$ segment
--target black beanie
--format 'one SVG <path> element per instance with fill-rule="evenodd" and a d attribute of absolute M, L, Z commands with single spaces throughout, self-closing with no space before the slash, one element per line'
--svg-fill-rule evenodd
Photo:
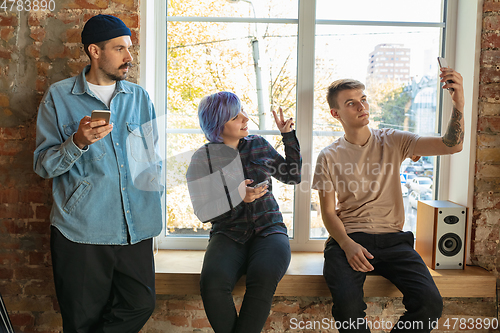
<path fill-rule="evenodd" d="M 123 21 L 114 16 L 100 14 L 89 19 L 86 23 L 81 34 L 82 39 L 82 43 L 85 45 L 93 44 L 112 39 L 118 37 L 126 35 L 131 36 L 131 32 L 129 28 L 125 25 Z"/>

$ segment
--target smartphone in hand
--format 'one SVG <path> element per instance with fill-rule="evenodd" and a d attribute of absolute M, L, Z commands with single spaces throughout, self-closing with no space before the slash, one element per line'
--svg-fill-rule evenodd
<path fill-rule="evenodd" d="M 440 68 L 445 68 L 449 67 L 447 62 L 445 58 L 441 57 L 437 57 L 437 58 Z M 448 80 L 445 82 L 449 83 L 453 83 L 453 81 L 452 80 Z M 448 88 L 448 90 L 453 91 L 455 90 L 452 88 Z"/>
<path fill-rule="evenodd" d="M 94 121 L 103 120 L 107 123 L 104 125 L 108 125 L 110 120 L 111 111 L 109 110 L 93 110 L 91 116 L 91 121 Z"/>
<path fill-rule="evenodd" d="M 251 185 L 250 187 L 254 188 L 258 188 L 262 186 L 267 185 L 269 182 L 269 180 L 265 180 L 265 181 L 259 183 L 255 185 Z"/>

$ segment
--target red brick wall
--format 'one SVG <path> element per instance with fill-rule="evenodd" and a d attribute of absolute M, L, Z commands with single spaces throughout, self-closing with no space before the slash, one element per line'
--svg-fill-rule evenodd
<path fill-rule="evenodd" d="M 472 253 L 471 258 L 473 262 L 496 272 L 500 273 L 500 246 L 498 241 L 500 236 L 500 105 L 500 2 L 489 0 L 484 2 L 483 27 L 481 45 L 478 125 L 477 132 L 477 144 L 474 209 L 472 236 Z"/>
<path fill-rule="evenodd" d="M 49 245 L 49 215 L 51 199 L 51 181 L 39 178 L 32 170 L 32 154 L 34 147 L 36 110 L 43 93 L 50 84 L 78 73 L 88 61 L 79 43 L 79 36 L 83 23 L 90 17 L 98 13 L 107 13 L 120 16 L 133 31 L 134 54 L 138 55 L 139 0 L 56 0 L 56 11 L 22 13 L 15 11 L 0 12 L 0 292 L 4 298 L 17 332 L 61 332 L 61 322 L 53 286 Z M 499 229 L 500 225 L 500 95 L 500 2 L 486 0 L 484 7 L 483 34 L 481 62 L 480 106 L 478 124 L 478 149 L 477 153 L 472 253 L 472 262 L 500 273 Z M 142 332 L 184 332 L 196 330 L 208 332 L 208 325 L 199 296 L 174 297 L 159 295 L 157 305 L 157 310 Z M 276 297 L 266 328 L 267 332 L 282 332 L 290 329 L 290 319 L 317 320 L 330 316 L 331 300 L 322 298 Z M 489 299 L 445 299 L 445 316 L 496 316 L 495 309 Z M 370 318 L 392 320 L 403 312 L 402 299 L 370 298 L 368 302 Z M 131 81 L 137 81 L 137 66 L 131 74 Z"/>

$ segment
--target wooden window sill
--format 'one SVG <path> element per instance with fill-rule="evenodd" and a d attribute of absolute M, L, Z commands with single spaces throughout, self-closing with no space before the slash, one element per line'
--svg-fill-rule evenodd
<path fill-rule="evenodd" d="M 199 280 L 203 258 L 205 251 L 183 250 L 161 250 L 155 255 L 156 275 L 156 293 L 172 295 L 199 295 Z M 322 274 L 323 264 L 323 254 L 316 252 L 293 252 L 291 262 L 286 274 L 278 285 L 275 296 L 329 297 L 330 293 L 327 287 Z M 468 266 L 463 270 L 430 270 L 433 277 L 443 297 L 496 297 L 496 279 L 493 274 L 480 267 Z M 381 276 L 368 274 L 364 287 L 365 297 L 402 297 L 400 291 L 390 282 Z M 244 276 L 237 284 L 234 290 L 233 295 L 243 295 L 245 290 Z"/>

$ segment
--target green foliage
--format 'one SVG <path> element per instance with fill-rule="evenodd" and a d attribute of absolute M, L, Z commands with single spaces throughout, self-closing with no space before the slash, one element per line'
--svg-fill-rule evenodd
<path fill-rule="evenodd" d="M 402 130 L 412 129 L 413 125 L 407 114 L 411 105 L 411 94 L 408 92 L 403 90 L 403 87 L 399 87 L 387 92 L 383 98 L 377 103 L 380 110 L 379 114 L 372 118 L 379 123 L 379 127 L 384 128 L 392 128 Z"/>

